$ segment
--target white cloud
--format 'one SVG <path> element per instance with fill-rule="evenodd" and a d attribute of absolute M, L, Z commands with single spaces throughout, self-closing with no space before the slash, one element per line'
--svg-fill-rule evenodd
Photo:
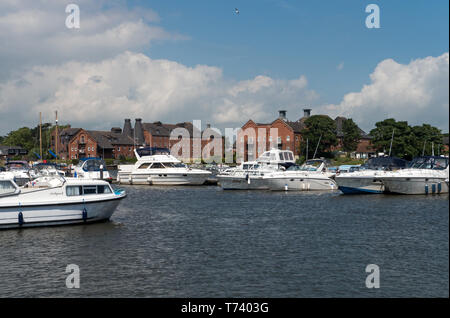
<path fill-rule="evenodd" d="M 343 70 L 344 66 L 344 62 L 342 62 L 335 68 L 339 71 Z"/>
<path fill-rule="evenodd" d="M 145 55 L 128 51 L 115 57 L 96 62 L 68 62 L 60 65 L 46 66 L 36 66 L 21 76 L 0 84 L 0 118 L 8 118 L 1 127 L 3 133 L 23 125 L 36 126 L 39 112 L 43 113 L 47 121 L 51 120 L 54 111 L 58 110 L 61 123 L 70 123 L 74 126 L 107 129 L 122 123 L 123 118 L 141 117 L 146 121 L 160 120 L 170 122 L 190 121 L 194 119 L 199 119 L 216 124 L 231 124 L 239 126 L 249 118 L 256 120 L 273 120 L 279 107 L 300 112 L 300 102 L 317 98 L 316 93 L 308 89 L 306 78 L 302 76 L 293 80 L 281 80 L 259 75 L 251 80 L 242 81 L 237 83 L 224 78 L 220 68 L 202 65 L 187 67 L 179 63 L 167 60 L 154 60 Z"/>
<path fill-rule="evenodd" d="M 428 122 L 448 132 L 449 120 L 449 52 L 437 57 L 428 57 L 414 60 L 407 64 L 401 64 L 391 59 L 387 59 L 379 63 L 370 77 L 371 83 L 363 86 L 360 92 L 354 92 L 346 94 L 338 105 L 328 105 L 318 108 L 319 112 L 351 117 L 364 129 L 369 130 L 374 127 L 375 122 L 392 117 L 398 120 L 407 120 L 410 124 L 417 125 Z"/>
<path fill-rule="evenodd" d="M 54 0 L 35 0 L 31 1 L 11 1 L 0 4 L 0 43 L 5 44 L 0 46 L 0 80 L 7 78 L 12 72 L 17 73 L 35 65 L 62 63 L 69 60 L 96 61 L 115 56 L 127 50 L 138 50 L 148 47 L 155 40 L 180 40 L 188 37 L 169 32 L 157 25 L 161 18 L 152 9 L 138 8 L 129 9 L 119 1 L 95 1 L 81 0 L 76 2 L 80 9 L 80 29 L 68 29 L 64 23 L 68 15 L 65 11 L 66 3 Z"/>

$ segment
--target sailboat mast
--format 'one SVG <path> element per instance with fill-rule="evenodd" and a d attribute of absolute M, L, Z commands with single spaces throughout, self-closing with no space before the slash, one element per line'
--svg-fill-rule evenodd
<path fill-rule="evenodd" d="M 56 120 L 55 121 L 56 125 L 55 136 L 55 143 L 56 159 L 56 164 L 58 161 L 58 113 L 59 112 L 55 111 Z"/>
<path fill-rule="evenodd" d="M 42 161 L 42 154 L 43 156 L 42 151 L 42 114 L 40 111 L 39 116 L 40 117 L 39 132 L 40 148 L 40 158 Z"/>
<path fill-rule="evenodd" d="M 395 130 L 394 128 L 393 130 L 391 140 L 389 154 L 389 158 L 391 155 L 393 141 Z"/>
<path fill-rule="evenodd" d="M 322 134 L 320 136 L 317 144 L 316 147 L 313 158 L 314 160 L 318 149 L 318 147 L 319 145 L 321 140 Z"/>

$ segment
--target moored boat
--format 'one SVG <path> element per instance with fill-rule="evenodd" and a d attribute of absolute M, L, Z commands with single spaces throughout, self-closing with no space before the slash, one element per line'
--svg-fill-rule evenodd
<path fill-rule="evenodd" d="M 359 168 L 358 171 L 336 174 L 335 180 L 340 190 L 345 194 L 359 194 L 363 193 L 368 194 L 380 194 L 384 192 L 384 185 L 381 180 L 381 177 L 386 175 L 389 171 L 403 169 L 407 166 L 408 162 L 402 159 L 391 157 L 378 157 L 370 159 Z"/>
<path fill-rule="evenodd" d="M 179 160 L 170 154 L 170 150 L 165 148 L 146 147 L 148 148 L 140 148 L 135 150 L 137 161 L 134 165 L 118 165 L 117 182 L 120 183 L 150 185 L 203 185 L 213 174 L 209 171 L 198 169 L 193 169 L 189 168 Z"/>
<path fill-rule="evenodd" d="M 449 192 L 448 180 L 449 176 L 448 157 L 428 156 L 416 157 L 407 169 L 389 173 L 381 177 L 381 181 L 383 182 L 385 188 L 385 192 L 400 194 L 440 194 Z"/>
<path fill-rule="evenodd" d="M 30 184 L 25 188 L 18 187 L 14 180 L 6 175 L 0 175 L 0 229 L 43 226 L 88 223 L 103 221 L 110 219 L 121 199 L 126 197 L 125 191 L 112 189 L 108 182 L 97 180 L 90 180 L 71 178 L 54 177 L 41 184 Z"/>

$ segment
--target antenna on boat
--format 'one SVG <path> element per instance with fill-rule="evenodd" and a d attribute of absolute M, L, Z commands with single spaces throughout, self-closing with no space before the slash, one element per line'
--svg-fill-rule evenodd
<path fill-rule="evenodd" d="M 318 149 L 318 147 L 319 145 L 321 140 L 322 134 L 320 136 L 317 144 L 316 147 L 313 158 L 314 160 Z"/>
<path fill-rule="evenodd" d="M 436 155 L 434 153 L 434 142 L 432 142 L 432 156 Z"/>
<path fill-rule="evenodd" d="M 308 148 L 309 140 L 307 137 L 306 151 L 306 162 L 308 159 Z"/>
<path fill-rule="evenodd" d="M 40 156 L 42 160 L 42 114 L 40 111 L 39 116 L 40 117 L 39 132 L 40 148 Z"/>
<path fill-rule="evenodd" d="M 395 130 L 395 129 L 394 127 L 392 134 L 390 146 L 389 153 L 389 158 L 391 155 L 391 153 L 393 141 Z"/>
<path fill-rule="evenodd" d="M 425 154 L 425 149 L 426 141 L 425 139 L 424 143 L 422 155 L 423 157 Z"/>
<path fill-rule="evenodd" d="M 56 126 L 55 129 L 56 127 L 55 134 L 56 134 L 55 137 L 55 144 L 56 156 L 55 160 L 57 164 L 58 162 L 58 113 L 59 112 L 55 111 L 55 115 L 56 117 L 55 122 Z"/>

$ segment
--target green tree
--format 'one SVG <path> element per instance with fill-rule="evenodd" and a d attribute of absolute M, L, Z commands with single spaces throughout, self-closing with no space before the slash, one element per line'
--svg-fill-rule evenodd
<path fill-rule="evenodd" d="M 23 127 L 17 130 L 13 131 L 12 131 L 5 137 L 4 141 L 3 141 L 5 145 L 12 146 L 20 146 L 25 149 L 30 150 L 32 149 L 34 145 L 33 136 L 31 130 L 27 127 Z"/>
<path fill-rule="evenodd" d="M 419 155 L 432 155 L 433 149 L 434 147 L 434 155 L 440 155 L 443 151 L 443 135 L 441 132 L 441 130 L 428 124 L 424 124 L 421 126 L 416 126 L 412 127 L 412 131 L 414 135 L 415 139 L 415 146 L 417 149 Z"/>
<path fill-rule="evenodd" d="M 361 133 L 359 128 L 354 122 L 351 118 L 349 118 L 343 122 L 343 128 L 342 126 L 343 134 L 343 150 L 347 152 L 352 152 L 356 150 L 360 139 L 361 137 Z"/>
<path fill-rule="evenodd" d="M 301 154 L 308 158 L 312 158 L 317 146 L 317 152 L 316 157 L 324 156 L 329 157 L 331 152 L 331 148 L 339 143 L 336 134 L 336 123 L 329 116 L 323 115 L 314 115 L 305 120 L 305 128 L 301 131 L 302 139 Z M 307 145 L 308 143 L 308 153 L 306 153 Z"/>

